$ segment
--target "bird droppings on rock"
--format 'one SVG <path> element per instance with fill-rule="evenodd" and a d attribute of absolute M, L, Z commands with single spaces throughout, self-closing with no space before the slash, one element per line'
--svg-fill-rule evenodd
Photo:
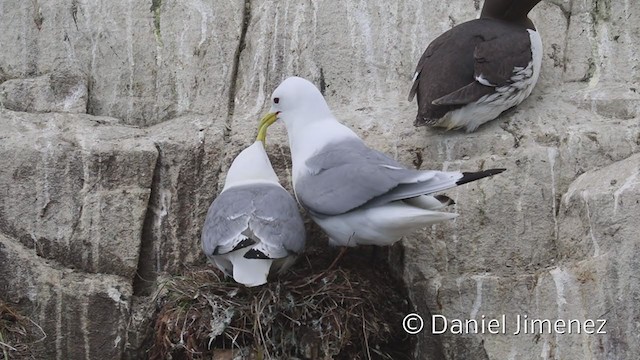
<path fill-rule="evenodd" d="M 337 252 L 313 247 L 304 254 L 289 272 L 263 286 L 248 288 L 224 278 L 221 272 L 212 266 L 190 270 L 182 276 L 166 279 L 157 298 L 157 313 L 155 319 L 153 344 L 149 350 L 150 359 L 212 359 L 225 358 L 260 359 L 411 359 L 411 341 L 401 327 L 402 319 L 411 309 L 405 290 L 385 266 L 372 267 L 368 252 L 350 252 L 340 262 L 336 268 L 326 270 Z"/>

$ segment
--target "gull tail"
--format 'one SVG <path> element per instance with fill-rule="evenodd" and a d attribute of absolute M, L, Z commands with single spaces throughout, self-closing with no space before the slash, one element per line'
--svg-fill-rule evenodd
<path fill-rule="evenodd" d="M 246 247 L 220 255 L 212 255 L 210 258 L 220 269 L 224 271 L 227 276 L 232 276 L 235 281 L 248 287 L 257 286 L 267 283 L 267 279 L 274 259 L 251 259 L 245 258 L 245 254 L 252 248 Z"/>
<path fill-rule="evenodd" d="M 267 280 L 273 260 L 271 259 L 249 259 L 245 258 L 245 255 L 251 248 L 246 248 L 230 253 L 230 260 L 233 265 L 233 270 L 232 275 L 235 281 L 249 287 L 261 285 L 267 283 Z"/>
<path fill-rule="evenodd" d="M 405 200 L 442 191 L 496 174 L 501 173 L 507 169 L 500 169 L 492 169 L 476 172 L 457 172 L 425 171 L 419 172 L 419 177 L 414 178 L 412 181 L 400 184 L 385 194 L 374 199 L 366 203 L 366 207 L 371 207 L 391 202 L 397 200 Z M 449 200 L 430 197 L 431 198 L 419 198 L 412 201 L 424 202 L 426 201 L 435 205 L 429 206 L 413 205 L 427 209 L 433 209 L 438 208 L 439 203 L 448 202 Z M 415 174 L 414 170 L 411 174 Z"/>
<path fill-rule="evenodd" d="M 258 243 L 254 246 L 248 251 L 244 254 L 244 258 L 249 259 L 279 259 L 284 258 L 292 254 L 285 248 L 281 246 L 273 245 L 263 241 Z"/>
<path fill-rule="evenodd" d="M 252 259 L 238 258 L 233 263 L 233 277 L 235 281 L 249 287 L 262 285 L 267 283 L 267 279 L 273 260 L 269 259 Z"/>

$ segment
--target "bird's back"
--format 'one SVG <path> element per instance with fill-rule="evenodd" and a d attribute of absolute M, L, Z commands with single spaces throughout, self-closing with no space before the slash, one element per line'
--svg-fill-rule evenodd
<path fill-rule="evenodd" d="M 415 71 L 420 73 L 415 85 L 414 83 L 419 108 L 418 117 L 427 121 L 440 119 L 447 113 L 464 105 L 433 105 L 433 101 L 466 86 L 474 81 L 475 62 L 474 53 L 478 44 L 498 38 L 506 34 L 521 33 L 522 41 L 529 42 L 526 28 L 503 21 L 491 19 L 477 19 L 460 24 L 444 33 L 432 41 L 422 56 Z M 486 95 L 494 89 L 487 86 Z M 527 66 L 526 62 L 518 66 Z M 506 42 L 505 47 L 510 46 Z"/>
<path fill-rule="evenodd" d="M 304 225 L 295 201 L 288 192 L 278 185 L 263 183 L 264 184 L 245 185 L 233 187 L 221 193 L 213 202 L 208 211 L 203 228 L 202 239 L 205 254 L 210 255 L 219 247 L 229 250 L 233 248 L 232 242 L 248 229 L 255 234 L 265 238 L 260 240 L 276 244 L 282 244 L 286 248 L 300 253 L 304 245 L 305 235 Z"/>

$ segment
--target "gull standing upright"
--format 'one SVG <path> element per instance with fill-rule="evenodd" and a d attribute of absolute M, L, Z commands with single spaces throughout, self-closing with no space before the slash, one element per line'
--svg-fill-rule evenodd
<path fill-rule="evenodd" d="M 480 18 L 462 23 L 445 32 L 430 43 L 418 62 L 414 75 L 412 87 L 409 94 L 409 102 L 417 94 L 418 111 L 415 121 L 416 126 L 426 125 L 444 127 L 448 129 L 465 128 L 467 132 L 472 132 L 481 125 L 497 117 L 506 110 L 519 104 L 530 95 L 539 77 L 542 59 L 542 42 L 539 34 L 528 15 L 531 10 L 541 0 L 484 0 Z"/>
<path fill-rule="evenodd" d="M 409 169 L 382 153 L 369 148 L 352 130 L 338 122 L 332 114 L 322 95 L 312 83 L 299 77 L 290 77 L 281 83 L 273 93 L 271 110 L 261 121 L 261 126 L 269 126 L 279 119 L 283 121 L 287 129 L 292 159 L 292 177 L 295 194 L 300 204 L 308 210 L 311 217 L 329 236 L 330 244 L 350 247 L 370 244 L 383 246 L 393 244 L 404 235 L 433 223 L 454 218 L 457 214 L 437 211 L 454 202 L 444 195 L 431 196 L 431 194 L 502 172 L 505 169 L 493 169 L 477 172 L 459 172 L 425 171 Z"/>
<path fill-rule="evenodd" d="M 236 282 L 249 286 L 257 286 L 266 283 L 269 273 L 284 271 L 293 264 L 297 256 L 304 248 L 306 237 L 304 224 L 295 201 L 289 193 L 280 185 L 263 145 L 266 137 L 266 127 L 261 126 L 256 141 L 235 158 L 227 173 L 223 190 L 212 203 L 207 214 L 202 233 L 202 246 L 207 258 L 228 276 L 232 276 Z"/>

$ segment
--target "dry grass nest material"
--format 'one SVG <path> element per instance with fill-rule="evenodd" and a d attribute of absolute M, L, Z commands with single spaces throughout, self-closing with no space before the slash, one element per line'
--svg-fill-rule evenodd
<path fill-rule="evenodd" d="M 31 351 L 33 343 L 42 341 L 46 336 L 42 328 L 30 319 L 22 315 L 8 304 L 0 298 L 0 359 L 35 359 L 35 355 Z"/>
<path fill-rule="evenodd" d="M 151 359 L 293 359 L 408 359 L 410 351 L 409 339 L 401 326 L 402 319 L 408 313 L 409 305 L 401 282 L 393 279 L 388 268 L 360 249 L 349 251 L 336 268 L 326 271 L 335 254 L 325 250 L 308 251 L 289 272 L 263 286 L 247 288 L 227 279 L 214 267 L 192 270 L 184 275 L 166 280 L 158 298 L 158 311 L 155 322 L 153 345 L 149 354 Z"/>

